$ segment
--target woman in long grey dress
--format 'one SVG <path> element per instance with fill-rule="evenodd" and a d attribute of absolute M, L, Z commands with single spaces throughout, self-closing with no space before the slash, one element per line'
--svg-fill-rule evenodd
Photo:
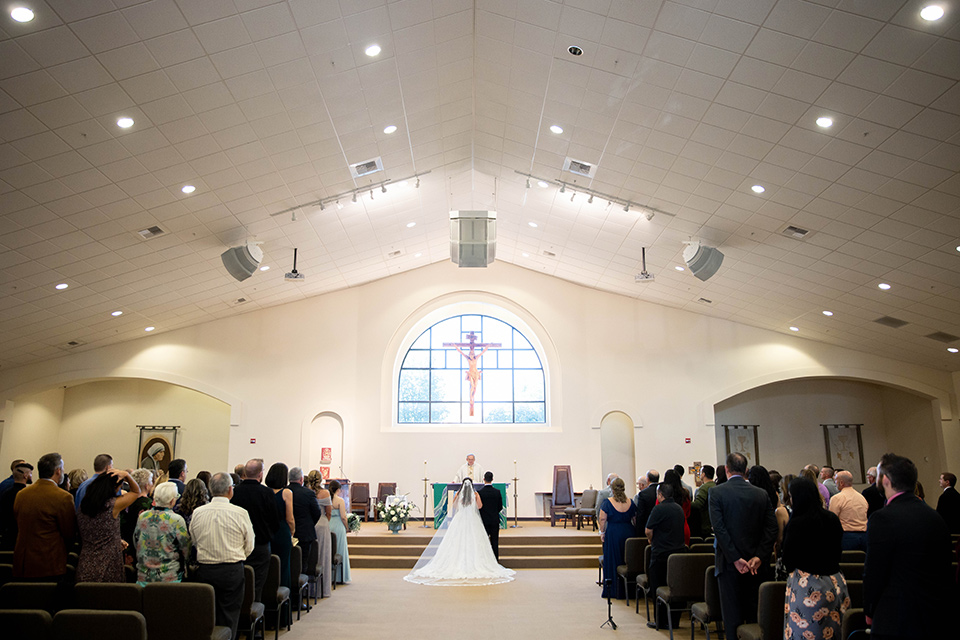
<path fill-rule="evenodd" d="M 308 475 L 307 481 L 308 487 L 314 491 L 317 497 L 317 502 L 321 509 L 321 515 L 315 526 L 318 543 L 318 567 L 321 575 L 317 586 L 319 590 L 318 595 L 322 598 L 330 597 L 332 584 L 332 557 L 330 527 L 330 517 L 332 513 L 332 500 L 329 491 L 323 488 L 323 479 L 319 471 L 313 470 Z"/>

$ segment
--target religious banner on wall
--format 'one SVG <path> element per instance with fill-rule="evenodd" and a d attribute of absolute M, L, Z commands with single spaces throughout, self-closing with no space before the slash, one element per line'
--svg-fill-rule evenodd
<path fill-rule="evenodd" d="M 324 480 L 329 480 L 330 478 L 330 467 L 326 466 L 321 466 L 319 470 L 322 478 Z"/>
<path fill-rule="evenodd" d="M 332 447 L 323 447 L 321 450 L 321 456 L 320 463 L 328 465 L 332 463 Z"/>
<path fill-rule="evenodd" d="M 866 483 L 863 459 L 863 451 L 861 435 L 862 424 L 822 424 L 824 432 L 827 459 L 832 467 L 836 470 L 844 469 L 851 473 L 855 484 Z"/>
<path fill-rule="evenodd" d="M 740 453 L 746 457 L 747 461 L 747 467 L 759 464 L 759 448 L 757 434 L 758 425 L 723 425 L 725 435 L 727 454 L 734 452 Z"/>
<path fill-rule="evenodd" d="M 147 469 L 154 473 L 154 480 L 157 484 L 161 479 L 165 479 L 168 465 L 176 456 L 177 436 L 180 426 L 160 426 L 138 425 L 139 433 L 139 445 L 137 457 L 139 467 Z"/>

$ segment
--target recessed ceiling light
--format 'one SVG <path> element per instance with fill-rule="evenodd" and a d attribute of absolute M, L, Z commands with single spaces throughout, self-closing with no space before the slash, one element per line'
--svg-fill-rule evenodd
<path fill-rule="evenodd" d="M 55 286 L 55 289 L 59 290 L 63 290 L 68 288 L 69 285 L 66 283 L 60 283 Z"/>
<path fill-rule="evenodd" d="M 822 314 L 829 317 L 829 316 L 833 316 L 835 314 L 831 311 L 826 310 L 822 311 Z"/>
<path fill-rule="evenodd" d="M 549 185 L 546 181 L 540 180 L 537 183 L 538 187 L 543 188 L 547 188 Z M 960 247 L 958 247 L 958 250 L 960 250 Z"/>
<path fill-rule="evenodd" d="M 263 265 L 265 266 L 261 266 L 259 270 L 262 271 L 266 271 L 270 270 L 270 266 L 268 265 Z"/>
<path fill-rule="evenodd" d="M 887 290 L 891 289 L 891 285 L 886 283 L 879 283 L 878 286 L 881 290 Z"/>
<path fill-rule="evenodd" d="M 532 221 L 528 222 L 528 225 L 533 228 L 537 228 L 538 226 L 539 225 L 535 222 Z"/>
<path fill-rule="evenodd" d="M 920 15 L 924 20 L 931 21 L 939 20 L 944 14 L 943 8 L 937 5 L 928 5 L 921 10 Z"/>
<path fill-rule="evenodd" d="M 953 347 L 948 347 L 947 350 L 948 352 L 953 353 L 958 353 L 959 350 L 960 352 L 960 349 Z"/>
<path fill-rule="evenodd" d="M 117 120 L 117 125 L 121 128 L 129 128 L 133 126 L 134 122 L 133 118 L 126 117 L 122 117 Z"/>
<path fill-rule="evenodd" d="M 192 185 L 184 185 L 181 190 L 184 194 L 188 194 L 193 193 L 196 189 L 196 187 Z"/>
<path fill-rule="evenodd" d="M 582 55 L 583 51 L 581 48 L 575 45 L 571 45 L 571 46 L 567 48 L 569 53 L 574 56 L 578 56 Z"/>
<path fill-rule="evenodd" d="M 16 21 L 23 23 L 31 21 L 35 15 L 31 9 L 24 7 L 17 7 L 11 10 L 11 17 Z"/>
<path fill-rule="evenodd" d="M 753 185 L 751 188 L 752 191 L 759 194 L 765 192 L 765 188 L 761 185 Z"/>
<path fill-rule="evenodd" d="M 397 131 L 397 129 L 398 129 L 396 125 L 388 125 L 388 126 L 383 129 L 385 130 L 383 130 L 385 134 L 391 134 Z"/>
<path fill-rule="evenodd" d="M 149 326 L 145 328 L 145 329 L 146 332 L 150 332 L 155 330 L 155 327 L 153 326 Z"/>
<path fill-rule="evenodd" d="M 833 125 L 833 120 L 828 117 L 820 117 L 816 119 L 816 124 L 822 128 L 828 128 Z"/>
<path fill-rule="evenodd" d="M 794 332 L 799 332 L 799 328 L 795 326 L 790 326 L 789 329 Z"/>
<path fill-rule="evenodd" d="M 422 253 L 419 252 L 415 254 L 416 259 L 417 258 L 422 257 Z"/>
<path fill-rule="evenodd" d="M 557 125 L 551 125 L 549 130 L 555 134 L 559 134 L 563 133 L 563 129 L 561 126 Z"/>
<path fill-rule="evenodd" d="M 674 267 L 677 271 L 681 272 L 685 271 L 684 267 L 678 265 Z"/>
<path fill-rule="evenodd" d="M 416 227 L 416 222 L 410 222 L 406 224 L 407 228 L 413 228 L 415 225 Z"/>
<path fill-rule="evenodd" d="M 522 255 L 525 258 L 529 258 L 529 253 L 523 252 Z"/>
<path fill-rule="evenodd" d="M 365 50 L 366 55 L 370 57 L 374 57 L 378 55 L 381 51 L 381 47 L 376 44 L 368 46 Z"/>
<path fill-rule="evenodd" d="M 116 317 L 118 317 L 122 315 L 123 313 L 123 311 L 117 310 L 118 311 L 113 311 L 111 314 L 111 316 Z"/>

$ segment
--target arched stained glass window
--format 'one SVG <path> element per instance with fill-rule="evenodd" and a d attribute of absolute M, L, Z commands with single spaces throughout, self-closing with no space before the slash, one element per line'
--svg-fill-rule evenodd
<path fill-rule="evenodd" d="M 488 315 L 466 314 L 447 318 L 426 329 L 413 343 L 404 357 L 399 371 L 397 418 L 398 424 L 513 424 L 546 424 L 545 376 L 540 356 L 531 343 L 514 326 Z M 475 364 L 475 370 L 471 366 L 471 358 Z"/>

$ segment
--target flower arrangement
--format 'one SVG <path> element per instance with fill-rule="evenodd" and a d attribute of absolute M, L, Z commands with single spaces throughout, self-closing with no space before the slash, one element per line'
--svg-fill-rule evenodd
<path fill-rule="evenodd" d="M 350 513 L 347 517 L 347 524 L 348 532 L 359 532 L 361 525 L 361 521 L 360 516 L 355 513 Z"/>
<path fill-rule="evenodd" d="M 404 496 L 388 496 L 385 502 L 377 502 L 376 509 L 379 520 L 390 525 L 401 525 L 408 522 L 411 512 L 417 507 Z"/>

